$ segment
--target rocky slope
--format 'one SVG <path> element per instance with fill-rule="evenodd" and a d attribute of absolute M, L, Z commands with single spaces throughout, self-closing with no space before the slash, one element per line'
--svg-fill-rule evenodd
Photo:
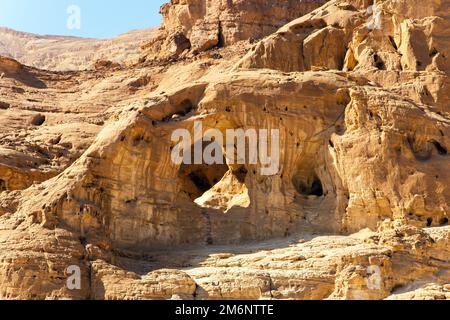
<path fill-rule="evenodd" d="M 155 40 L 143 46 L 139 62 L 127 67 L 104 61 L 91 70 L 63 72 L 42 71 L 3 57 L 0 61 L 0 239 L 0 297 L 11 299 L 75 298 L 83 299 L 450 299 L 449 155 L 449 27 L 450 1 L 389 0 L 373 2 L 360 0 L 306 1 L 261 1 L 257 7 L 251 1 L 219 2 L 193 1 L 173 1 L 161 9 L 166 19 Z M 191 131 L 199 120 L 206 129 L 280 129 L 280 169 L 269 175 L 262 175 L 263 164 L 178 165 L 171 161 L 173 130 L 184 128 Z M 81 267 L 81 290 L 71 290 L 66 286 L 68 265 Z"/>
<path fill-rule="evenodd" d="M 161 12 L 163 16 L 163 23 L 160 29 L 160 34 L 143 46 L 144 52 L 143 59 L 150 59 L 181 55 L 186 49 L 190 49 L 195 54 L 216 47 L 222 47 L 234 44 L 243 40 L 255 41 L 274 32 L 283 25 L 315 9 L 328 0 L 292 0 L 282 1 L 260 0 L 238 0 L 232 1 L 228 0 L 210 1 L 186 0 L 173 0 L 161 7 Z"/>
<path fill-rule="evenodd" d="M 156 29 L 135 30 L 110 39 L 89 39 L 73 37 L 55 36 L 40 36 L 28 33 L 20 32 L 6 28 L 0 27 L 0 55 L 15 59 L 26 65 L 42 69 L 57 71 L 80 70 L 90 69 L 97 60 L 111 60 L 117 63 L 132 63 L 138 61 L 140 54 L 140 46 L 154 37 L 157 33 Z"/>

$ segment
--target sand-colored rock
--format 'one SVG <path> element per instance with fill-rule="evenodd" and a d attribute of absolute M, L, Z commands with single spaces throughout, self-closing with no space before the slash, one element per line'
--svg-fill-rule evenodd
<path fill-rule="evenodd" d="M 227 0 L 212 1 L 196 0 L 173 0 L 161 7 L 161 12 L 163 16 L 163 23 L 160 35 L 143 46 L 148 58 L 159 57 L 178 56 L 186 50 L 190 50 L 198 53 L 216 47 L 228 46 L 243 40 L 249 40 L 254 41 L 272 33 L 285 24 L 317 8 L 326 2 L 326 0 L 290 0 L 286 1 L 248 0 L 231 1 Z"/>
<path fill-rule="evenodd" d="M 42 69 L 58 71 L 79 70 L 91 69 L 94 64 L 97 60 L 111 59 L 117 63 L 135 63 L 139 57 L 141 44 L 150 41 L 156 34 L 156 29 L 147 29 L 131 31 L 110 39 L 93 39 L 63 36 L 54 36 L 36 35 L 0 27 L 0 56 L 6 56 L 17 60 L 26 65 Z"/>
<path fill-rule="evenodd" d="M 173 1 L 162 9 L 166 19 L 158 39 L 144 47 L 140 62 L 129 66 L 117 65 L 109 56 L 99 61 L 91 71 L 54 72 L 38 70 L 10 59 L 0 58 L 1 73 L 0 144 L 0 298 L 15 299 L 447 299 L 450 280 L 449 173 L 450 120 L 447 52 L 450 45 L 447 33 L 449 1 L 408 2 L 404 0 L 376 1 L 382 13 L 382 29 L 369 29 L 368 1 L 334 0 L 303 16 L 304 6 L 296 18 L 289 2 L 275 2 L 281 6 L 266 16 L 266 2 L 256 9 L 239 0 L 233 7 L 202 1 Z M 204 129 L 279 129 L 280 153 L 278 169 L 264 176 L 264 164 L 177 164 L 170 160 L 175 144 L 170 137 L 175 130 L 184 128 L 192 132 L 200 120 Z M 68 290 L 66 267 L 77 264 L 82 271 L 81 290 Z M 213 22 L 220 21 L 225 46 L 209 43 L 208 34 L 218 36 Z M 268 28 L 264 21 L 278 17 L 277 24 Z M 235 21 L 230 18 L 234 9 L 241 10 Z M 258 43 L 248 40 L 268 35 Z"/>
<path fill-rule="evenodd" d="M 287 71 L 304 71 L 319 67 L 329 69 L 360 70 L 369 71 L 370 69 L 404 71 L 439 71 L 448 72 L 448 39 L 449 33 L 447 16 L 450 10 L 445 2 L 433 2 L 425 11 L 406 0 L 375 1 L 375 9 L 369 10 L 365 1 L 330 1 L 322 7 L 288 24 L 256 45 L 250 53 L 238 65 L 245 68 L 269 68 Z M 373 12 L 380 13 L 375 17 Z"/>

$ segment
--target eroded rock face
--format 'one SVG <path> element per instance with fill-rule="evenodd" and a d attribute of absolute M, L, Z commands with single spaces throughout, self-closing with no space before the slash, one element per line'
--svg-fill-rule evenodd
<path fill-rule="evenodd" d="M 196 53 L 216 47 L 228 46 L 243 40 L 256 40 L 272 33 L 285 24 L 317 8 L 326 2 L 326 0 L 290 0 L 286 1 L 250 0 L 223 0 L 217 1 L 195 0 L 175 0 L 162 6 L 161 11 L 164 19 L 163 24 L 163 30 L 159 39 L 154 40 L 143 47 L 149 51 L 149 59 L 153 56 L 177 56 L 189 48 Z"/>
<path fill-rule="evenodd" d="M 91 69 L 96 60 L 104 59 L 112 59 L 116 63 L 124 64 L 129 62 L 133 63 L 137 61 L 139 57 L 141 44 L 149 41 L 157 34 L 156 29 L 135 30 L 115 37 L 111 39 L 90 39 L 73 37 L 55 36 L 44 36 L 21 32 L 6 28 L 0 27 L 0 56 L 5 56 L 17 60 L 26 65 L 42 69 L 57 71 L 82 70 Z"/>
<path fill-rule="evenodd" d="M 123 113 L 124 118 L 113 125 L 114 136 L 101 136 L 79 163 L 89 163 L 89 190 L 76 183 L 67 189 L 68 199 L 61 199 L 62 211 L 54 212 L 76 228 L 80 228 L 78 219 L 73 219 L 72 212 L 80 207 L 80 201 L 94 204 L 86 208 L 86 215 L 92 214 L 94 224 L 81 227 L 87 234 L 107 231 L 117 246 L 124 248 L 160 248 L 170 244 L 232 243 L 248 240 L 289 235 L 301 228 L 308 219 L 324 230 L 339 230 L 341 209 L 348 200 L 343 193 L 337 195 L 334 190 L 341 188 L 341 181 L 330 180 L 329 175 L 337 174 L 328 155 L 330 129 L 343 113 L 348 100 L 346 88 L 352 84 L 339 75 L 329 75 L 328 79 L 318 74 L 301 74 L 286 76 L 276 72 L 266 74 L 247 72 L 228 76 L 208 84 L 201 82 L 171 94 L 169 99 L 157 98 L 130 117 L 130 111 Z M 172 135 L 174 130 L 184 128 L 193 131 L 194 122 L 200 115 L 204 130 L 214 128 L 225 131 L 230 128 L 280 128 L 280 138 L 288 147 L 281 154 L 280 169 L 271 176 L 262 176 L 260 166 L 223 165 L 225 169 L 215 168 L 210 173 L 208 166 L 177 166 L 171 161 Z M 228 208 L 227 213 L 199 205 L 192 201 L 230 175 L 234 176 L 235 192 L 248 193 L 248 205 Z M 330 210 L 316 221 L 313 210 L 321 206 Z M 311 190 L 315 181 L 322 184 L 323 191 L 316 194 Z M 172 120 L 173 114 L 187 114 L 183 118 Z M 164 171 L 157 169 L 160 162 L 168 166 Z M 184 110 L 186 100 L 190 101 L 190 110 Z M 201 176 L 206 178 L 206 186 L 199 181 Z M 308 105 L 295 103 L 308 100 Z M 320 83 L 321 90 L 317 90 L 316 83 Z M 103 160 L 92 162 L 93 157 Z M 124 123 L 121 130 L 117 123 Z"/>
<path fill-rule="evenodd" d="M 448 20 L 444 18 L 449 12 L 448 4 L 441 2 L 432 3 L 427 10 L 421 10 L 409 1 L 377 1 L 369 10 L 368 4 L 363 1 L 331 1 L 319 9 L 288 24 L 258 44 L 242 61 L 239 66 L 246 68 L 271 68 L 286 71 L 304 71 L 316 68 L 355 70 L 367 71 L 371 69 L 403 71 L 439 71 L 448 72 L 448 34 Z"/>
<path fill-rule="evenodd" d="M 151 49 L 164 56 L 167 44 L 173 45 L 172 59 L 146 61 L 146 51 L 140 64 L 126 68 L 103 61 L 93 72 L 47 73 L 10 60 L 0 60 L 2 99 L 9 108 L 1 108 L 0 163 L 0 297 L 15 299 L 43 298 L 122 299 L 448 299 L 450 277 L 449 172 L 450 121 L 447 58 L 448 42 L 447 29 L 449 1 L 420 3 L 395 0 L 377 2 L 382 29 L 369 28 L 368 1 L 333 1 L 287 24 L 257 44 L 237 41 L 248 32 L 259 38 L 265 31 L 266 1 L 245 28 L 226 19 L 238 7 L 242 15 L 237 21 L 247 21 L 245 7 L 249 2 L 216 3 L 201 7 L 198 2 L 178 1 L 162 8 L 167 29 L 178 30 Z M 279 129 L 280 155 L 278 169 L 264 176 L 262 163 L 178 164 L 172 160 L 174 130 L 186 129 L 191 133 L 200 121 L 203 131 L 217 128 L 224 136 L 227 129 Z M 176 58 L 214 30 L 217 17 L 226 46 L 191 57 Z M 82 275 L 82 290 L 67 290 L 67 266 L 79 265 Z M 281 12 L 295 3 L 280 1 L 281 15 L 289 22 L 292 16 Z M 29 122 L 40 114 L 46 118 L 39 126 Z M 18 125 L 23 118 L 28 127 Z M 202 151 L 212 144 L 201 144 Z"/>

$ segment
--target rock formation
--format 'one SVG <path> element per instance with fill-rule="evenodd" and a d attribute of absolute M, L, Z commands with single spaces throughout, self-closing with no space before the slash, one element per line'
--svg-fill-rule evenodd
<path fill-rule="evenodd" d="M 160 35 L 142 47 L 147 54 L 146 59 L 157 57 L 178 56 L 184 52 L 189 50 L 195 53 L 205 51 L 215 47 L 222 47 L 231 45 L 243 40 L 255 41 L 274 32 L 283 25 L 317 8 L 326 2 L 326 0 L 290 0 L 282 1 L 260 0 L 223 0 L 215 1 L 193 0 L 172 0 L 160 8 L 164 19 L 160 32 Z"/>
<path fill-rule="evenodd" d="M 144 46 L 140 62 L 129 66 L 115 65 L 108 56 L 89 71 L 46 72 L 3 57 L 0 62 L 0 298 L 18 299 L 450 299 L 449 155 L 450 135 L 448 58 L 450 1 L 366 0 L 298 1 L 203 1 L 179 0 L 163 6 L 164 24 L 159 36 Z M 228 129 L 279 129 L 280 153 L 278 170 L 264 176 L 262 163 L 176 164 L 171 158 L 175 145 L 171 135 L 180 128 L 193 132 L 200 121 L 204 131 L 214 128 L 225 136 Z M 79 266 L 81 273 L 81 290 L 67 288 L 67 266 Z"/>
<path fill-rule="evenodd" d="M 148 29 L 131 31 L 110 39 L 91 39 L 63 36 L 44 36 L 15 31 L 7 28 L 0 27 L 0 56 L 6 56 L 17 60 L 26 65 L 43 69 L 57 71 L 82 70 L 89 69 L 93 66 L 93 61 L 110 58 L 117 63 L 130 64 L 134 63 L 139 59 L 140 53 L 140 46 L 157 34 L 156 29 Z"/>

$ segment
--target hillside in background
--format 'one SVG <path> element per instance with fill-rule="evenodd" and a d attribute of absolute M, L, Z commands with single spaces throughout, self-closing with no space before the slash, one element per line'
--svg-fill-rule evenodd
<path fill-rule="evenodd" d="M 109 60 L 119 63 L 136 63 L 139 57 L 141 44 L 147 42 L 155 36 L 156 29 L 147 29 L 131 31 L 110 39 L 93 39 L 59 36 L 43 36 L 27 33 L 15 31 L 7 28 L 0 27 L 0 55 L 16 59 L 22 63 L 31 66 L 42 69 L 57 71 L 82 70 L 91 68 L 97 60 Z"/>

